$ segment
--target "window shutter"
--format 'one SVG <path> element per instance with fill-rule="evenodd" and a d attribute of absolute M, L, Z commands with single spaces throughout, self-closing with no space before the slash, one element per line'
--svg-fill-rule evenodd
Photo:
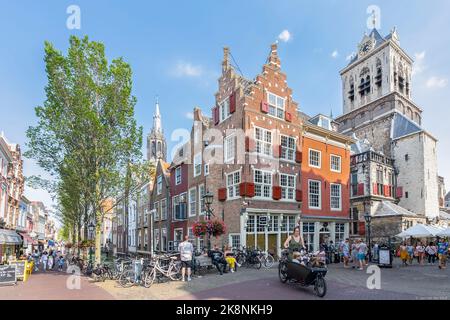
<path fill-rule="evenodd" d="M 378 188 L 377 183 L 373 183 L 373 193 L 374 195 L 378 195 Z"/>
<path fill-rule="evenodd" d="M 302 163 L 302 152 L 300 151 L 296 151 L 296 156 L 295 161 L 298 163 Z"/>
<path fill-rule="evenodd" d="M 365 184 L 362 183 L 358 184 L 358 196 L 363 196 L 365 194 L 364 189 L 364 185 Z"/>
<path fill-rule="evenodd" d="M 254 142 L 254 141 L 251 137 L 247 136 L 246 135 L 245 142 L 245 148 L 246 152 L 253 152 L 255 147 Z"/>
<path fill-rule="evenodd" d="M 239 193 L 240 191 L 240 196 L 245 197 L 254 197 L 255 193 L 254 183 L 244 182 L 240 184 L 240 188 Z"/>
<path fill-rule="evenodd" d="M 296 190 L 296 201 L 298 202 L 302 202 L 303 195 L 302 190 Z"/>
<path fill-rule="evenodd" d="M 278 150 L 279 153 L 278 154 L 281 159 L 282 153 L 282 147 L 280 144 Z"/>
<path fill-rule="evenodd" d="M 236 110 L 236 94 L 234 91 L 230 96 L 230 113 L 234 113 Z"/>
<path fill-rule="evenodd" d="M 358 224 L 358 229 L 359 235 L 364 236 L 366 232 L 364 231 L 366 231 L 365 228 L 365 222 L 363 221 L 359 221 Z"/>
<path fill-rule="evenodd" d="M 281 198 L 281 187 L 279 186 L 272 186 L 273 190 L 272 195 L 274 200 L 280 200 Z"/>
<path fill-rule="evenodd" d="M 285 120 L 288 122 L 292 122 L 292 114 L 288 112 L 285 112 Z"/>
<path fill-rule="evenodd" d="M 224 201 L 227 199 L 227 189 L 225 188 L 221 188 L 219 189 L 218 190 L 218 197 L 219 201 L 223 202 Z"/>
<path fill-rule="evenodd" d="M 384 195 L 385 197 L 389 197 L 389 186 L 388 185 L 384 185 Z"/>
<path fill-rule="evenodd" d="M 264 113 L 268 113 L 269 111 L 269 107 L 268 103 L 263 101 L 262 103 L 261 101 L 261 111 Z"/>
<path fill-rule="evenodd" d="M 216 126 L 219 122 L 218 111 L 218 107 L 213 107 L 212 110 L 213 121 Z"/>
<path fill-rule="evenodd" d="M 397 187 L 396 190 L 396 198 L 403 198 L 403 187 Z"/>

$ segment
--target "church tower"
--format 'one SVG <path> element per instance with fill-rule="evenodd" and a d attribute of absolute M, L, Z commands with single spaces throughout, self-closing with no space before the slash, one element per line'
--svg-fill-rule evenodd
<path fill-rule="evenodd" d="M 438 204 L 437 139 L 422 127 L 422 109 L 413 102 L 411 94 L 411 82 L 413 67 L 413 61 L 400 46 L 399 38 L 396 27 L 384 38 L 375 27 L 370 33 L 365 35 L 357 47 L 357 53 L 353 55 L 349 63 L 340 73 L 342 81 L 343 114 L 335 120 L 339 123 L 339 132 L 350 135 L 355 135 L 358 140 L 367 140 L 376 152 L 394 160 L 396 185 L 403 191 L 396 196 L 399 206 L 431 219 L 435 218 L 439 211 Z M 372 184 L 368 186 L 368 192 L 374 192 Z"/>
<path fill-rule="evenodd" d="M 166 162 L 167 148 L 166 141 L 164 135 L 162 127 L 162 123 L 158 98 L 155 105 L 155 112 L 153 118 L 153 125 L 152 129 L 147 138 L 147 159 L 151 162 L 156 163 L 160 159 Z"/>

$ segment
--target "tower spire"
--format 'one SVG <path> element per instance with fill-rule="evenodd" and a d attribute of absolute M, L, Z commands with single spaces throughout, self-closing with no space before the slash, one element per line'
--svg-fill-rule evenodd
<path fill-rule="evenodd" d="M 153 131 L 162 133 L 162 124 L 160 111 L 159 104 L 159 100 L 158 96 L 156 96 L 155 111 L 153 118 Z"/>

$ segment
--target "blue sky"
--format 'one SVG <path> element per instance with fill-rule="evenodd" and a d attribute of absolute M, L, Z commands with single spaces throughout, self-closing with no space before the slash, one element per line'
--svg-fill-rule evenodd
<path fill-rule="evenodd" d="M 10 141 L 25 145 L 25 129 L 36 122 L 34 107 L 43 103 L 46 78 L 43 56 L 43 44 L 46 39 L 65 53 L 70 35 L 89 35 L 89 39 L 104 42 L 109 59 L 122 56 L 133 68 L 134 94 L 137 98 L 136 118 L 147 134 L 152 123 L 155 95 L 159 96 L 164 128 L 167 136 L 176 128 L 190 128 L 189 114 L 196 105 L 209 113 L 214 101 L 222 56 L 222 46 L 228 46 L 244 75 L 252 79 L 260 70 L 267 57 L 271 43 L 279 39 L 279 54 L 295 99 L 299 104 L 301 110 L 309 114 L 324 113 L 329 115 L 331 108 L 335 116 L 342 113 L 340 71 L 348 63 L 346 59 L 353 51 L 367 29 L 367 6 L 376 5 L 381 9 L 380 32 L 385 36 L 393 26 L 397 26 L 402 47 L 416 60 L 417 66 L 412 88 L 413 99 L 423 110 L 424 126 L 439 139 L 439 171 L 450 184 L 450 141 L 448 124 L 450 117 L 450 96 L 448 80 L 450 76 L 450 41 L 445 34 L 450 28 L 450 2 L 446 0 L 437 1 L 367 1 L 359 0 L 289 1 L 283 0 L 221 1 L 83 1 L 79 0 L 15 1 L 0 0 L 0 32 L 2 43 L 0 55 L 0 128 Z M 81 10 L 81 30 L 70 30 L 66 27 L 67 9 L 71 5 L 78 5 Z M 42 191 L 27 188 L 26 193 L 32 200 L 43 200 L 48 206 L 51 202 L 49 195 Z M 24 175 L 38 174 L 42 172 L 32 161 L 25 159 Z M 283 30 L 285 37 L 278 39 Z M 169 141 L 169 147 L 176 143 Z"/>

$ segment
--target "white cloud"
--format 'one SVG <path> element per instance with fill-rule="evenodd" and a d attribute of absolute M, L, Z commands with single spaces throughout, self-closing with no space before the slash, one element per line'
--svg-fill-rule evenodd
<path fill-rule="evenodd" d="M 423 72 L 426 68 L 425 63 L 424 65 L 426 53 L 424 50 L 423 52 L 417 53 L 414 54 L 415 58 L 414 59 L 414 64 L 413 68 L 412 73 L 413 76 L 417 75 Z"/>
<path fill-rule="evenodd" d="M 292 38 L 292 37 L 291 33 L 287 30 L 284 30 L 279 34 L 278 39 L 279 39 L 284 42 L 287 42 L 291 40 Z"/>
<path fill-rule="evenodd" d="M 339 57 L 339 52 L 336 50 L 335 50 L 331 53 L 331 57 L 335 59 L 338 57 Z"/>
<path fill-rule="evenodd" d="M 443 88 L 447 86 L 448 84 L 448 79 L 444 78 L 436 77 L 437 76 L 433 76 L 427 80 L 426 85 L 429 88 Z"/>
<path fill-rule="evenodd" d="M 187 112 L 185 115 L 186 118 L 190 120 L 193 120 L 194 118 L 194 116 L 192 112 Z"/>
<path fill-rule="evenodd" d="M 173 69 L 171 73 L 173 76 L 178 77 L 198 77 L 202 75 L 203 74 L 203 70 L 201 66 L 197 66 L 187 62 L 179 61 Z"/>

